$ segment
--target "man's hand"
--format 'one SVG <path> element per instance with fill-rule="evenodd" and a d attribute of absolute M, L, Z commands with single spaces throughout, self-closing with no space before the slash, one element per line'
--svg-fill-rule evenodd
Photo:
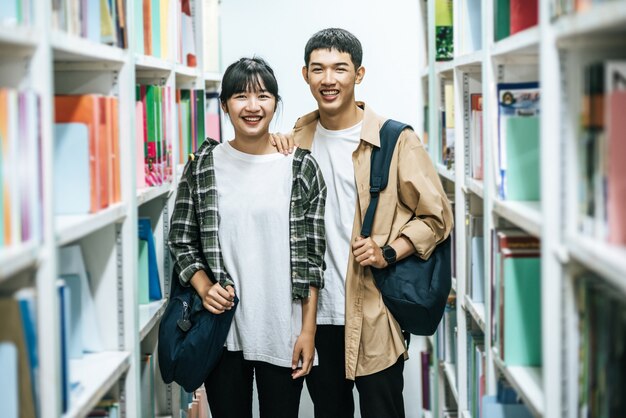
<path fill-rule="evenodd" d="M 311 369 L 313 364 L 315 350 L 314 343 L 315 337 L 314 333 L 303 331 L 296 340 L 294 347 L 292 358 L 292 379 L 296 379 L 308 375 Z M 301 367 L 297 367 L 300 360 L 302 360 Z"/>
<path fill-rule="evenodd" d="M 387 267 L 388 264 L 383 257 L 381 248 L 379 246 L 371 237 L 367 238 L 357 237 L 352 245 L 352 251 L 357 262 L 363 267 L 370 266 L 381 269 Z"/>
<path fill-rule="evenodd" d="M 271 145 L 275 147 L 279 153 L 286 155 L 292 153 L 295 146 L 292 134 L 291 133 L 287 134 L 277 133 L 270 133 L 270 141 Z"/>

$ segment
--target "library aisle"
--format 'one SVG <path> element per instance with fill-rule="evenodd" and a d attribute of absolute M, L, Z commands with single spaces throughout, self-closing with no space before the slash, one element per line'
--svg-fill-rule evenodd
<path fill-rule="evenodd" d="M 415 127 L 427 147 L 455 210 L 453 286 L 439 330 L 432 336 L 412 339 L 410 363 L 418 375 L 405 374 L 406 415 L 412 418 L 496 418 L 500 417 L 579 418 L 626 416 L 626 163 L 626 134 L 626 0 L 414 0 L 419 36 L 402 47 L 425 51 L 423 62 L 415 69 L 422 108 L 414 108 Z M 220 9 L 227 0 L 3 0 L 0 13 L 0 339 L 0 417 L 40 418 L 123 417 L 210 417 L 203 389 L 191 394 L 161 381 L 156 355 L 158 324 L 167 304 L 172 266 L 166 240 L 177 183 L 187 156 L 208 137 L 221 140 L 222 121 L 217 96 L 221 75 L 220 51 L 229 44 L 220 35 Z"/>

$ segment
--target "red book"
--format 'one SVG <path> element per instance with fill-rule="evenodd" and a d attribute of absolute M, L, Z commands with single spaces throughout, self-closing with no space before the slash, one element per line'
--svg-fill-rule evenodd
<path fill-rule="evenodd" d="M 510 0 L 510 34 L 512 35 L 525 29 L 538 25 L 538 0 Z"/>

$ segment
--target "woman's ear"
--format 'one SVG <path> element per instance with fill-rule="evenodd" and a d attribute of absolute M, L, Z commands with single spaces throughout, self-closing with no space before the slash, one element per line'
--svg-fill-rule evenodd
<path fill-rule="evenodd" d="M 223 101 L 220 105 L 222 110 L 224 113 L 224 114 L 228 114 L 228 109 L 226 103 L 223 103 Z"/>

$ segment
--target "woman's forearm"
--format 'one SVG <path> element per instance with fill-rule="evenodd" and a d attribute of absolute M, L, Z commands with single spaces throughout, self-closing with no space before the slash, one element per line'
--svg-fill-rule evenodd
<path fill-rule="evenodd" d="M 318 298 L 318 288 L 311 286 L 310 288 L 309 297 L 302 300 L 302 333 L 310 333 L 315 334 L 316 330 L 316 321 Z"/>

